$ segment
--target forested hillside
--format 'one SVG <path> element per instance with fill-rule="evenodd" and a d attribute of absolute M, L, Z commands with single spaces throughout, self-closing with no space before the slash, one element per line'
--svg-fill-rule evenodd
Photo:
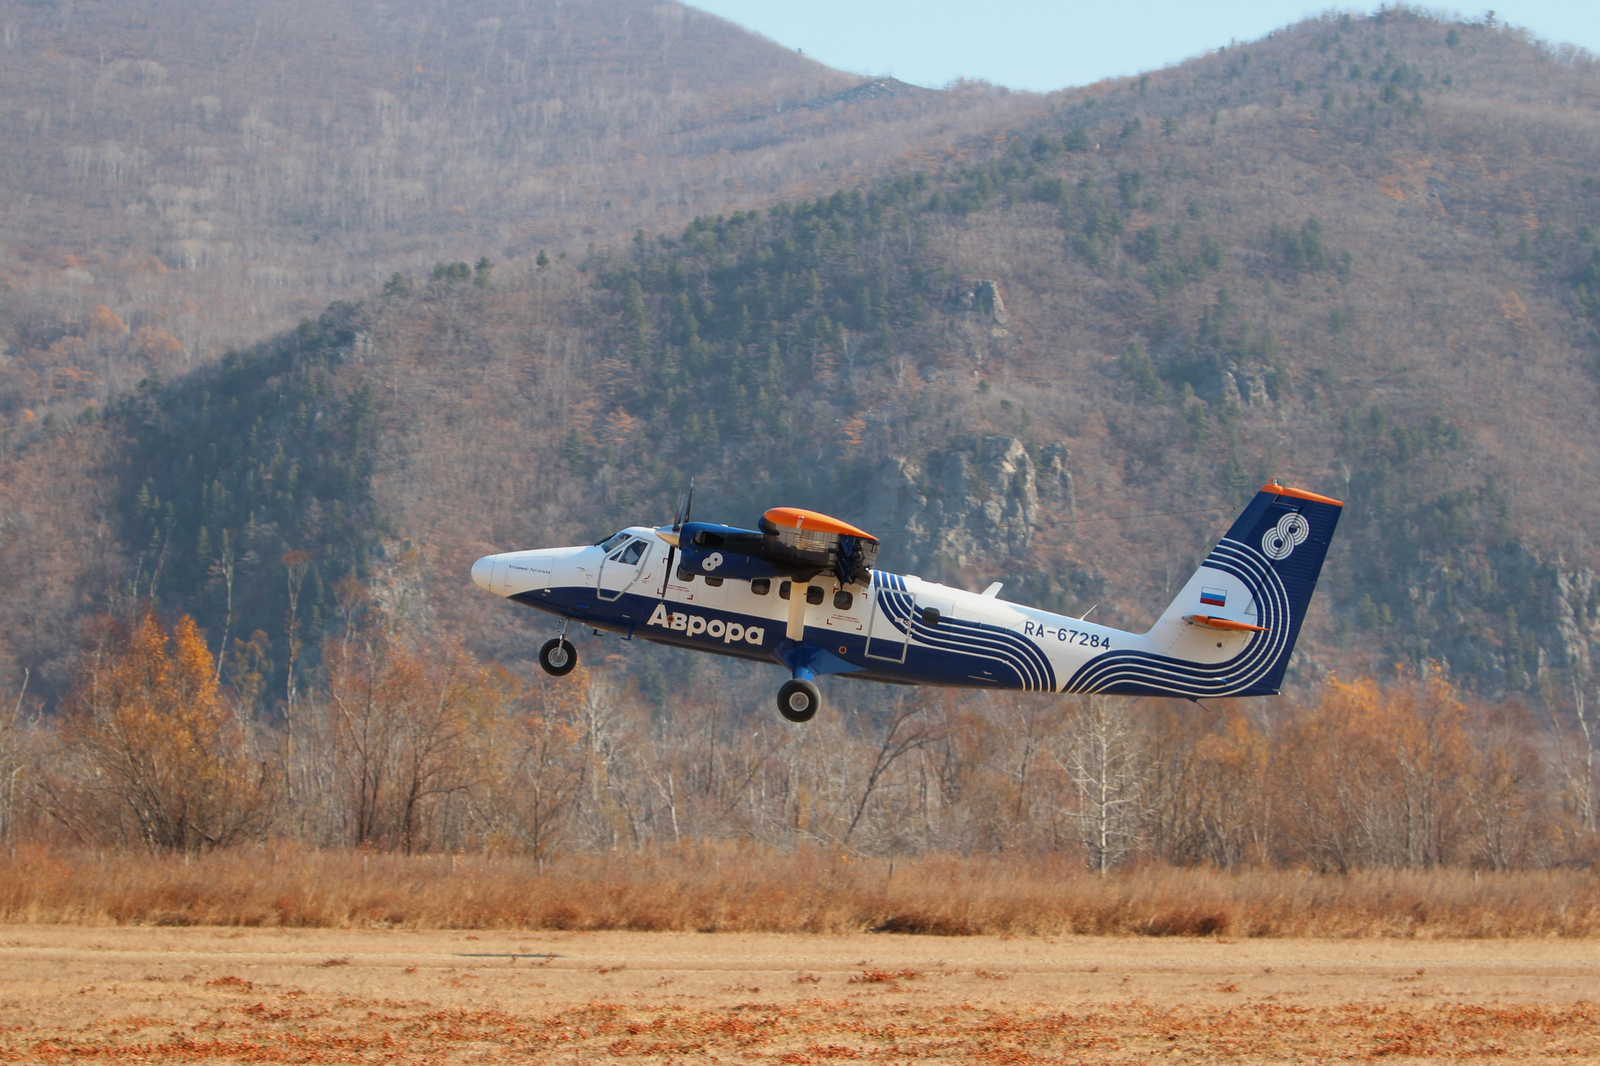
<path fill-rule="evenodd" d="M 583 762 L 571 831 L 596 848 L 738 807 L 759 839 L 782 840 L 813 816 L 823 838 L 848 841 L 872 801 L 874 848 L 973 847 L 1027 831 L 1070 838 L 1067 828 L 965 807 L 956 784 L 933 806 L 892 773 L 893 802 L 810 770 L 800 741 L 748 748 L 778 672 L 586 637 L 593 684 L 565 697 L 528 670 L 548 621 L 471 588 L 471 560 L 494 550 L 589 541 L 625 524 L 664 522 L 691 477 L 697 517 L 747 524 L 777 502 L 821 508 L 884 537 L 886 563 L 975 588 L 999 578 L 1012 596 L 1139 630 L 1161 609 L 1250 492 L 1271 476 L 1348 502 L 1289 683 L 1307 697 L 1189 721 L 1149 706 L 1105 728 L 1140 739 L 1140 789 L 1221 744 L 1207 796 L 1302 792 L 1290 749 L 1326 727 L 1352 759 L 1378 717 L 1377 688 L 1313 702 L 1332 678 L 1409 677 L 1419 731 L 1449 725 L 1453 841 L 1426 856 L 1389 836 L 1318 864 L 1463 861 L 1487 853 L 1466 807 L 1495 797 L 1497 833 L 1537 826 L 1537 841 L 1490 864 L 1568 861 L 1594 830 L 1594 752 L 1600 751 L 1589 665 L 1600 629 L 1594 534 L 1600 527 L 1600 301 L 1600 73 L 1588 55 L 1560 53 L 1494 23 L 1447 22 L 1402 9 L 1363 19 L 1331 15 L 1152 74 L 1031 99 L 988 91 L 835 99 L 850 83 L 787 54 L 759 79 L 735 66 L 694 84 L 709 130 L 741 129 L 814 168 L 768 166 L 761 189 L 727 177 L 694 196 L 614 183 L 624 144 L 693 145 L 691 109 L 652 119 L 681 91 L 660 71 L 575 125 L 605 134 L 581 204 L 540 201 L 538 225 L 480 255 L 491 229 L 446 239 L 421 208 L 349 203 L 354 232 L 399 235 L 393 245 L 348 245 L 371 279 L 281 333 L 194 352 L 194 370 L 126 360 L 155 335 L 116 305 L 82 312 L 79 346 L 129 378 L 100 402 L 15 414 L 4 460 L 8 596 L 0 620 L 11 675 L 49 709 L 82 701 L 83 664 L 124 639 L 92 626 L 87 661 L 74 642 L 97 611 L 133 625 L 138 603 L 194 618 L 233 704 L 279 747 L 285 790 L 322 796 L 352 748 L 339 716 L 384 686 L 435 685 L 458 741 L 510 707 L 539 704 L 540 751 Z M 831 693 L 861 757 L 983 761 L 901 692 L 836 684 Z M 1224 820 L 1279 835 L 1269 847 L 1143 824 L 1127 833 L 1174 861 L 1304 860 L 1278 812 L 1236 810 Z M 300 837 L 413 847 L 416 810 L 300 806 Z M 1048 733 L 1069 782 L 1079 712 L 1032 716 L 1010 706 L 975 736 L 1024 749 Z M 519 85 L 513 63 L 441 58 L 415 98 L 471 101 L 469 70 Z M 448 199 L 505 205 L 505 173 L 450 168 Z M 434 843 L 471 839 L 468 781 L 438 801 Z M 644 765 L 627 752 L 684 729 L 703 730 L 704 752 Z M 639 47 L 582 19 L 589 53 L 630 72 Z M 848 171 L 819 165 L 871 130 L 896 132 Z M 766 813 L 752 792 L 770 758 L 785 761 L 779 814 Z M 472 152 L 527 135 L 463 125 Z M 919 804 L 920 838 L 895 836 L 893 812 Z M 11 368 L 32 367 L 39 345 L 18 335 Z M 1173 785 L 1171 818 L 1204 820 Z M 1023 783 L 983 793 L 1025 809 Z M 705 786 L 697 801 L 677 797 L 683 773 Z M 311 138 L 309 112 L 280 128 Z M 35 290 L 11 306 L 39 314 Z"/>
<path fill-rule="evenodd" d="M 859 179 L 927 143 L 983 128 L 1027 101 L 992 91 L 931 92 L 897 84 L 867 85 L 686 6 L 622 0 L 577 5 L 409 0 L 379 5 L 273 0 L 260 4 L 159 0 L 138 4 L 8 3 L 0 20 L 0 250 L 0 413 L 10 420 L 70 415 L 122 393 L 153 369 L 168 375 L 214 362 L 227 347 L 253 343 L 340 298 L 360 298 L 396 270 L 425 268 L 437 260 L 529 258 L 720 210 Z"/>
<path fill-rule="evenodd" d="M 570 283 L 583 302 L 570 343 L 591 345 L 591 374 L 536 376 L 531 388 L 549 412 L 476 396 L 477 427 L 417 435 L 418 458 L 452 447 L 451 469 L 497 466 L 505 450 L 489 427 L 518 418 L 559 445 L 562 462 L 501 483 L 472 514 L 439 506 L 455 531 L 433 543 L 537 544 L 594 532 L 649 510 L 663 516 L 686 473 L 698 473 L 704 500 L 738 518 L 777 496 L 873 516 L 889 541 L 914 518 L 875 504 L 908 476 L 963 449 L 978 469 L 984 440 L 1018 440 L 1030 454 L 1024 479 L 967 491 L 1036 494 L 1027 477 L 1053 476 L 1027 538 L 979 538 L 963 557 L 917 561 L 940 576 L 981 581 L 1043 574 L 1106 590 L 1110 617 L 1135 625 L 1186 570 L 1243 495 L 1274 474 L 1350 499 L 1307 660 L 1370 669 L 1439 657 L 1473 687 L 1554 700 L 1587 671 L 1592 616 L 1593 475 L 1571 458 L 1595 424 L 1594 260 L 1594 72 L 1586 59 L 1554 59 L 1508 32 L 1409 17 L 1311 23 L 1254 47 L 1064 101 L 997 141 L 966 145 L 937 170 L 919 170 L 873 187 L 700 221 L 534 274 L 528 290 Z M 1504 73 L 1516 55 L 1586 108 L 1513 123 L 1498 118 L 1524 87 Z M 1208 508 L 1212 511 L 1101 525 L 1108 517 Z M 563 499 L 551 522 L 532 503 Z"/>
<path fill-rule="evenodd" d="M 663 516 L 688 476 L 699 477 L 702 504 L 739 521 L 778 497 L 868 515 L 885 530 L 891 557 L 947 579 L 1003 577 L 1060 607 L 1091 593 L 1114 620 L 1137 625 L 1250 487 L 1275 474 L 1351 499 L 1308 662 L 1444 659 L 1474 687 L 1547 696 L 1588 667 L 1594 496 L 1580 455 L 1594 417 L 1597 188 L 1591 175 L 1595 75 L 1586 57 L 1556 57 L 1510 31 L 1401 14 L 1322 20 L 1169 70 L 1039 101 L 1031 116 L 882 181 L 715 215 L 534 261 L 404 271 L 277 341 L 229 350 L 218 369 L 143 378 L 96 429 L 97 408 L 17 426 L 17 478 L 69 447 L 116 452 L 88 482 L 74 536 L 98 522 L 110 537 L 130 595 L 148 578 L 215 631 L 277 633 L 288 584 L 261 576 L 237 631 L 216 573 L 225 549 L 266 568 L 335 538 L 346 545 L 308 570 L 317 620 L 331 611 L 333 583 L 360 568 L 353 544 L 411 538 L 447 581 L 481 549 L 596 535 L 610 525 Z M 78 607 L 30 605 L 19 665 L 60 657 Z M 959 502 L 930 470 L 988 462 L 1006 467 Z M 106 309 L 88 335 L 128 346 L 129 326 Z M 981 498 L 991 489 L 1018 502 L 1002 520 Z M 75 593 L 82 605 L 106 595 L 104 571 Z M 981 452 L 1023 447 L 1026 471 Z M 363 444 L 326 437 L 360 422 Z M 1211 511 L 1106 523 L 1126 514 Z M 115 495 L 90 498 L 115 470 Z"/>

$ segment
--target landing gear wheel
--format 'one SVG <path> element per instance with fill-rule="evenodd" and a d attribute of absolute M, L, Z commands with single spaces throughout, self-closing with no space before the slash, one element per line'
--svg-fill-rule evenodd
<path fill-rule="evenodd" d="M 550 640 L 540 649 L 539 658 L 541 667 L 550 675 L 559 677 L 569 674 L 577 665 L 578 657 L 575 647 L 567 640 L 558 637 Z"/>
<path fill-rule="evenodd" d="M 814 683 L 808 680 L 797 678 L 785 683 L 779 690 L 777 699 L 779 711 L 786 720 L 797 723 L 807 722 L 814 717 L 821 703 L 820 691 Z"/>

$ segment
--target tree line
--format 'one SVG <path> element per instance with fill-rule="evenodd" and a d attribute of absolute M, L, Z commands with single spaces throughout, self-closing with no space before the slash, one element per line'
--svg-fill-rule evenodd
<path fill-rule="evenodd" d="M 1580 705 L 1555 731 L 1540 732 L 1525 706 L 1468 699 L 1435 667 L 1379 679 L 1332 680 L 1267 720 L 1254 703 L 1207 707 L 1171 701 L 896 689 L 874 712 L 846 708 L 800 728 L 778 722 L 764 707 L 772 671 L 700 674 L 664 709 L 645 698 L 617 671 L 521 679 L 347 588 L 348 630 L 322 647 L 326 678 L 271 719 L 251 713 L 247 696 L 222 683 L 203 636 L 190 618 L 101 617 L 90 627 L 78 678 L 61 716 L 27 718 L 20 701 L 0 723 L 0 839 L 191 853 L 277 839 L 319 848 L 546 856 L 627 851 L 687 840 L 738 839 L 781 849 L 817 845 L 888 857 L 931 853 L 1064 856 L 1102 873 L 1127 864 L 1304 867 L 1322 871 L 1455 867 L 1501 870 L 1586 865 L 1600 859 L 1599 722 Z"/>

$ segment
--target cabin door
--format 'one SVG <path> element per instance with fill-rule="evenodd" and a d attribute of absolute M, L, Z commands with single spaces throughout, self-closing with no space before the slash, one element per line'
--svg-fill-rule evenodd
<path fill-rule="evenodd" d="M 874 570 L 870 594 L 872 601 L 866 654 L 868 658 L 899 663 L 904 663 L 911 621 L 912 597 L 904 590 L 903 579 Z"/>

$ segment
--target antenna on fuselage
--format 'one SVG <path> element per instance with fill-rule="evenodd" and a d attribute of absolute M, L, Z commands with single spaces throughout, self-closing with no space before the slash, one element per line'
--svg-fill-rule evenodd
<path fill-rule="evenodd" d="M 1097 602 L 1089 608 L 1083 615 L 1079 616 L 1078 620 L 1082 621 L 1085 620 L 1092 611 L 1098 607 L 1098 602 Z"/>

